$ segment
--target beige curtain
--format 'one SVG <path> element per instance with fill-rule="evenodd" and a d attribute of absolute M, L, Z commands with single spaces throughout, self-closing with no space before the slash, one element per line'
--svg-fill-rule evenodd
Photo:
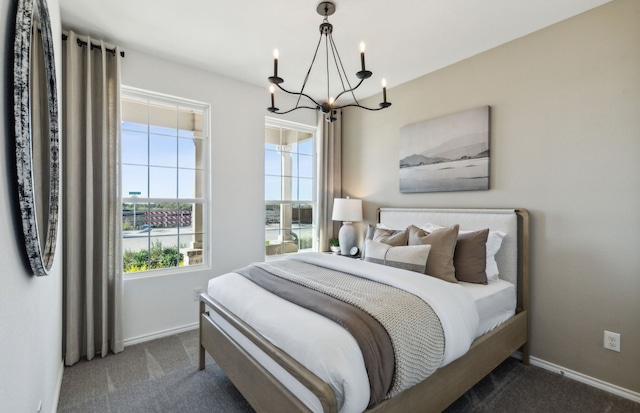
<path fill-rule="evenodd" d="M 64 117 L 62 143 L 63 150 L 64 270 L 64 356 L 66 365 L 72 365 L 84 356 L 90 361 L 98 354 L 104 357 L 111 351 L 115 353 L 123 351 L 122 324 L 122 275 L 120 181 L 119 159 L 120 155 L 120 69 L 121 59 L 119 47 L 108 46 L 116 51 L 111 53 L 103 42 L 69 32 L 63 48 L 63 97 Z M 89 45 L 79 45 L 78 38 Z"/>
<path fill-rule="evenodd" d="M 341 164 L 342 160 L 341 155 L 342 140 L 341 129 L 342 111 L 338 111 L 334 116 L 338 119 L 331 123 L 327 122 L 324 113 L 318 112 L 318 134 L 320 140 L 318 186 L 318 222 L 317 227 L 319 247 L 320 251 L 329 251 L 329 239 L 336 237 L 338 233 L 341 223 L 332 221 L 333 203 L 334 198 L 341 197 L 342 193 L 341 178 Z"/>

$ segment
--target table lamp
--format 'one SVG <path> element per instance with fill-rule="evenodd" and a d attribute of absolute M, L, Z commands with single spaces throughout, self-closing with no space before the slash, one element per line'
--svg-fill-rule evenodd
<path fill-rule="evenodd" d="M 337 221 L 342 221 L 343 225 L 340 229 L 338 238 L 339 240 L 341 255 L 351 255 L 350 250 L 356 243 L 356 232 L 352 224 L 352 222 L 362 221 L 363 217 L 362 212 L 362 200 L 358 199 L 353 199 L 346 197 L 348 198 L 335 198 L 333 207 L 332 220 Z"/>

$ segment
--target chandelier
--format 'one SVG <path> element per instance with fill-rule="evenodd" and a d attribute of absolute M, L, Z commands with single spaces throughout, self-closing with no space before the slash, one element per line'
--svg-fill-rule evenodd
<path fill-rule="evenodd" d="M 363 106 L 358 102 L 354 92 L 364 81 L 372 76 L 372 72 L 365 68 L 364 42 L 360 42 L 360 52 L 361 70 L 356 73 L 358 82 L 353 88 L 347 76 L 332 36 L 333 25 L 328 22 L 328 17 L 335 12 L 335 6 L 333 2 L 326 1 L 320 3 L 317 7 L 317 13 L 325 17 L 319 27 L 320 37 L 312 61 L 299 92 L 293 92 L 282 87 L 284 79 L 278 76 L 278 62 L 279 54 L 278 49 L 274 50 L 274 75 L 267 78 L 270 82 L 271 106 L 266 109 L 273 114 L 285 114 L 298 109 L 308 109 L 321 111 L 328 116 L 326 118 L 330 123 L 337 119 L 334 116 L 337 110 L 347 107 L 356 107 L 372 111 L 384 109 L 392 105 L 387 101 L 386 90 L 386 81 L 382 78 L 383 102 L 379 103 L 378 108 L 371 108 Z M 327 89 L 326 101 L 319 102 L 304 92 L 319 49 L 324 36 L 326 63 Z M 275 105 L 275 86 L 286 93 L 297 96 L 296 106 L 286 111 L 281 111 Z M 342 89 L 337 95 L 330 95 L 330 60 L 332 56 Z M 351 96 L 350 103 L 339 104 L 338 100 L 344 95 Z M 301 103 L 302 97 L 306 99 Z"/>

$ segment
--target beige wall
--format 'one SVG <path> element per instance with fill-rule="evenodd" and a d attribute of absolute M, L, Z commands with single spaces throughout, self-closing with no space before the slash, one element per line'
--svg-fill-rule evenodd
<path fill-rule="evenodd" d="M 386 111 L 372 112 L 350 109 L 345 113 L 343 143 L 343 194 L 364 199 L 366 221 L 374 222 L 377 206 L 496 207 L 525 207 L 532 214 L 532 298 L 531 339 L 533 356 L 635 392 L 640 392 L 640 251 L 640 119 L 640 2 L 636 0 L 617 0 L 606 5 L 408 83 L 391 88 L 387 95 L 393 106 Z M 400 194 L 398 187 L 398 131 L 403 125 L 480 106 L 491 105 L 491 189 L 487 191 L 419 194 Z M 621 333 L 621 353 L 602 349 L 604 329 Z M 368 102 L 373 105 L 380 101 L 379 95 Z"/>
<path fill-rule="evenodd" d="M 15 152 L 13 121 L 13 59 L 8 57 L 12 56 L 17 0 L 1 0 L 0 5 L 0 54 L 3 58 L 0 67 L 0 141 L 0 227 L 1 231 L 0 242 L 0 412 L 36 412 L 42 401 L 42 412 L 55 412 L 63 370 L 62 357 L 62 289 L 61 231 L 58 232 L 58 250 L 49 276 L 35 277 L 31 271 L 24 246 L 15 177 Z M 56 56 L 57 82 L 59 91 L 61 82 L 61 38 L 59 4 L 57 0 L 48 0 Z"/>

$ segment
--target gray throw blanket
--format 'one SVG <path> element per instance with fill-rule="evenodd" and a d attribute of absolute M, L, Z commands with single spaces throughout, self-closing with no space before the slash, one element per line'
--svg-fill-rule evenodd
<path fill-rule="evenodd" d="M 390 388 L 382 398 L 389 398 L 422 381 L 438 368 L 444 356 L 444 335 L 440 321 L 431 307 L 417 296 L 397 288 L 346 273 L 294 260 L 280 260 L 252 265 L 275 276 L 339 300 L 364 311 L 380 323 L 391 341 L 395 358 L 395 367 Z M 384 377 L 385 373 L 368 372 L 370 381 L 373 374 L 372 392 L 379 392 L 386 382 L 383 377 L 376 385 L 376 376 Z M 372 394 L 370 406 L 380 401 L 381 396 Z M 389 358 L 383 355 L 384 350 L 372 351 L 384 360 Z M 236 272 L 246 276 L 249 270 L 244 269 Z M 303 307 L 307 299 L 297 299 L 302 302 Z M 379 360 L 372 364 L 381 364 Z"/>
<path fill-rule="evenodd" d="M 351 333 L 361 350 L 369 380 L 370 392 L 369 407 L 372 407 L 384 399 L 391 385 L 395 366 L 395 360 L 392 343 L 384 327 L 369 314 L 358 308 L 330 296 L 279 277 L 255 265 L 235 271 L 266 290 L 297 305 L 313 311 L 337 323 Z"/>

